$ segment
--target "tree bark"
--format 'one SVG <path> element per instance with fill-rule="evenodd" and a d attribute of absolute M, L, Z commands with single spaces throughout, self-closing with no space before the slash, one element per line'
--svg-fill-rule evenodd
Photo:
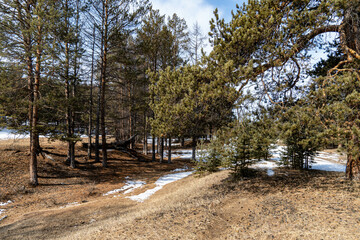
<path fill-rule="evenodd" d="M 164 139 L 162 136 L 160 139 L 160 162 L 161 164 L 164 160 Z"/>
<path fill-rule="evenodd" d="M 147 138 L 147 124 L 146 117 L 146 113 L 144 110 L 144 127 L 143 132 L 144 130 L 143 135 L 143 152 L 146 156 L 148 153 L 148 148 L 147 143 L 148 145 Z"/>
<path fill-rule="evenodd" d="M 195 161 L 196 159 L 196 137 L 193 137 L 192 140 L 192 160 Z"/>
<path fill-rule="evenodd" d="M 168 163 L 171 163 L 171 154 L 172 148 L 171 137 L 169 138 L 168 149 Z"/>
<path fill-rule="evenodd" d="M 350 154 L 348 154 L 347 158 L 346 173 L 346 177 L 349 179 L 359 181 L 360 179 L 360 159 L 359 157 L 355 158 Z"/>
<path fill-rule="evenodd" d="M 65 40 L 65 75 L 64 73 L 65 81 L 65 88 L 66 108 L 66 112 L 65 116 L 66 120 L 66 127 L 67 131 L 66 133 L 68 148 L 67 160 L 70 162 L 70 166 L 71 168 L 75 168 L 75 159 L 73 155 L 72 156 L 73 150 L 73 139 L 72 141 L 73 136 L 72 121 L 73 121 L 72 116 L 72 106 L 70 106 L 71 93 L 70 72 L 70 44 L 68 38 L 70 25 L 69 27 L 69 19 L 68 15 L 69 15 L 68 1 L 65 1 L 65 27 L 66 31 Z"/>
<path fill-rule="evenodd" d="M 35 72 L 34 85 L 34 99 L 33 104 L 32 123 L 32 127 L 31 131 L 32 135 L 31 147 L 30 172 L 30 184 L 34 186 L 38 186 L 37 165 L 37 155 L 39 146 L 38 145 L 39 139 L 39 135 L 37 127 L 38 115 L 38 107 L 39 93 L 41 65 L 42 45 L 42 23 L 41 25 L 42 19 L 38 14 L 37 37 L 36 62 Z"/>
<path fill-rule="evenodd" d="M 91 70 L 90 92 L 89 101 L 89 116 L 88 135 L 88 159 L 91 159 L 91 152 L 92 134 L 92 118 L 93 110 L 92 112 L 93 104 L 93 86 L 94 68 L 94 61 L 95 43 L 96 39 L 94 38 L 96 37 L 95 32 L 96 29 L 94 24 L 93 31 L 93 38 L 92 51 Z"/>
<path fill-rule="evenodd" d="M 156 149 L 155 144 L 156 139 L 153 135 L 152 137 L 152 160 L 153 162 L 156 161 L 156 157 L 155 152 Z"/>
<path fill-rule="evenodd" d="M 101 84 L 99 84 L 97 107 L 96 116 L 95 136 L 95 163 L 100 162 L 99 144 L 100 126 L 100 110 L 101 88 Z"/>
<path fill-rule="evenodd" d="M 105 100 L 106 80 L 107 55 L 108 41 L 108 9 L 108 0 L 104 0 L 104 31 L 103 38 L 104 38 L 103 45 L 104 43 L 103 50 L 102 73 L 101 88 L 102 86 L 101 97 L 101 124 L 102 146 L 102 163 L 103 167 L 107 167 L 107 158 L 106 137 L 106 132 L 105 115 L 106 113 L 105 108 L 106 104 Z"/>

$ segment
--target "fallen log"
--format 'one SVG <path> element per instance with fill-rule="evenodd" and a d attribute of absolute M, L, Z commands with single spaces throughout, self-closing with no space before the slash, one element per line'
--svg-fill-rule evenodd
<path fill-rule="evenodd" d="M 126 140 L 122 140 L 117 142 L 107 143 L 106 146 L 107 149 L 118 149 L 116 150 L 124 149 L 128 149 L 130 145 L 130 144 L 135 142 L 135 137 L 136 139 L 137 134 L 133 135 L 133 136 Z M 86 149 L 89 147 L 88 143 L 82 143 L 82 147 Z M 94 143 L 92 143 L 91 146 L 92 149 L 96 149 L 94 148 L 96 147 Z M 99 144 L 98 147 L 98 149 L 102 149 L 102 144 Z"/>

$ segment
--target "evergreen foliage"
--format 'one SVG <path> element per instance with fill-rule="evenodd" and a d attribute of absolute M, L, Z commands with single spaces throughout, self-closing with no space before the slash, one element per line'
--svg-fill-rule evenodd
<path fill-rule="evenodd" d="M 297 104 L 287 109 L 282 113 L 280 121 L 281 135 L 283 142 L 286 146 L 286 151 L 283 155 L 282 159 L 282 163 L 296 169 L 307 169 L 311 168 L 311 164 L 316 154 L 323 146 L 323 129 L 320 123 L 320 120 L 316 113 L 316 109 L 311 106 L 307 106 L 298 102 Z"/>
<path fill-rule="evenodd" d="M 218 130 L 215 136 L 208 145 L 202 147 L 202 150 L 207 152 L 202 155 L 197 163 L 197 169 L 200 171 L 217 171 L 219 167 L 227 168 L 232 170 L 235 177 L 240 177 L 245 176 L 249 172 L 248 167 L 262 159 L 267 160 L 270 155 L 270 148 L 274 141 L 275 132 L 270 128 L 272 121 L 267 117 L 256 119 L 252 119 L 247 116 L 242 119 L 237 120 L 228 126 Z"/>

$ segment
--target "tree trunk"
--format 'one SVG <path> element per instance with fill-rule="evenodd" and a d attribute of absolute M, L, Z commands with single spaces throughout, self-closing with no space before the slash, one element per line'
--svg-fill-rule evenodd
<path fill-rule="evenodd" d="M 129 110 L 129 139 L 133 134 L 132 123 L 133 121 L 131 111 L 131 107 Z M 134 149 L 134 144 L 133 141 L 130 145 L 130 149 Z"/>
<path fill-rule="evenodd" d="M 33 86 L 34 80 L 33 73 L 33 69 L 31 56 L 28 56 L 27 59 L 28 77 L 28 83 L 29 97 L 28 116 L 29 120 L 30 138 L 30 151 L 31 153 L 32 139 L 32 130 L 33 122 L 32 124 L 33 118 L 33 110 L 34 92 Z M 30 54 L 29 52 L 28 54 Z"/>
<path fill-rule="evenodd" d="M 185 143 L 185 138 L 183 136 L 181 139 L 181 147 L 184 147 Z"/>
<path fill-rule="evenodd" d="M 95 163 L 100 162 L 99 144 L 100 126 L 100 110 L 101 88 L 101 84 L 99 84 L 98 96 L 96 118 L 95 135 Z"/>
<path fill-rule="evenodd" d="M 156 139 L 153 135 L 152 140 L 152 160 L 153 162 L 156 161 L 155 148 L 156 150 L 155 143 Z"/>
<path fill-rule="evenodd" d="M 146 112 L 144 112 L 144 127 L 143 132 L 144 130 L 143 135 L 144 135 L 143 142 L 143 152 L 146 156 L 148 153 L 148 148 L 147 143 L 148 145 L 147 138 L 147 127 L 146 116 Z"/>
<path fill-rule="evenodd" d="M 159 149 L 160 143 L 161 141 L 159 137 L 158 136 L 157 141 L 156 150 L 158 154 L 160 149 L 160 147 Z"/>
<path fill-rule="evenodd" d="M 108 39 L 108 7 L 108 0 L 105 0 L 104 5 L 104 29 L 103 40 L 104 38 L 103 45 L 104 43 L 103 51 L 102 72 L 102 76 L 101 85 L 102 89 L 101 94 L 101 124 L 102 146 L 102 163 L 103 167 L 107 167 L 107 155 L 106 140 L 106 136 L 105 115 L 106 113 L 105 108 L 106 104 L 105 100 L 106 80 L 107 57 Z"/>
<path fill-rule="evenodd" d="M 168 151 L 168 163 L 171 163 L 171 149 L 172 151 L 171 147 L 172 149 L 171 137 L 169 138 Z"/>
<path fill-rule="evenodd" d="M 93 96 L 93 85 L 94 67 L 94 59 L 95 43 L 96 39 L 95 38 L 95 31 L 96 29 L 94 24 L 93 31 L 93 40 L 92 51 L 91 70 L 91 77 L 90 86 L 89 107 L 89 116 L 88 135 L 88 159 L 91 159 L 91 152 L 92 134 L 92 120 Z"/>
<path fill-rule="evenodd" d="M 164 160 L 164 139 L 162 136 L 160 139 L 160 162 L 161 164 Z"/>
<path fill-rule="evenodd" d="M 355 158 L 350 154 L 348 154 L 347 158 L 346 175 L 347 178 L 353 180 L 359 181 L 360 179 L 360 159 L 359 157 Z"/>
<path fill-rule="evenodd" d="M 196 137 L 193 137 L 192 140 L 192 160 L 195 161 L 196 159 Z"/>
<path fill-rule="evenodd" d="M 38 31 L 36 55 L 36 66 L 35 70 L 34 89 L 33 114 L 32 112 L 32 127 L 31 132 L 32 138 L 31 145 L 30 150 L 31 148 L 30 171 L 30 184 L 34 186 L 38 186 L 37 165 L 37 155 L 38 149 L 39 135 L 37 127 L 38 115 L 38 107 L 39 93 L 41 65 L 42 45 L 42 28 L 41 19 L 38 15 L 38 21 L 37 31 Z"/>

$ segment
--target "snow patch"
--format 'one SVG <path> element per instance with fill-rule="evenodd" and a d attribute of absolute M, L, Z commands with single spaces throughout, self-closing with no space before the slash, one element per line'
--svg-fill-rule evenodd
<path fill-rule="evenodd" d="M 341 172 L 345 172 L 346 168 L 346 165 L 339 163 L 330 162 L 330 161 L 322 159 L 318 157 L 315 157 L 314 161 L 315 162 L 311 164 L 311 169 L 313 169 L 325 171 L 332 171 Z"/>
<path fill-rule="evenodd" d="M 156 186 L 156 187 L 152 189 L 150 189 L 138 195 L 131 196 L 125 197 L 134 201 L 141 202 L 143 202 L 156 192 L 163 188 L 165 185 L 181 179 L 186 177 L 192 174 L 194 172 L 192 171 L 188 172 L 182 172 L 170 174 L 161 177 L 155 182 Z"/>
<path fill-rule="evenodd" d="M 0 140 L 4 140 L 19 139 L 28 138 L 31 136 L 27 133 L 23 134 L 16 133 L 15 131 L 7 129 L 8 128 L 2 128 L 4 129 L 0 129 Z"/>
<path fill-rule="evenodd" d="M 179 172 L 188 171 L 190 168 L 188 166 L 184 166 L 184 168 L 178 168 L 171 171 L 172 172 Z"/>
<path fill-rule="evenodd" d="M 72 202 L 74 203 L 68 203 L 67 205 L 60 207 L 61 209 L 64 208 L 76 206 L 81 205 L 77 202 Z"/>
<path fill-rule="evenodd" d="M 277 167 L 278 167 L 277 163 L 276 162 L 268 161 L 261 161 L 251 166 L 252 168 L 265 169 L 267 170 L 267 174 L 268 176 L 272 176 L 276 173 L 272 170 Z"/>
<path fill-rule="evenodd" d="M 9 200 L 6 202 L 0 202 L 0 206 L 5 206 L 9 204 L 13 203 L 13 201 Z"/>
<path fill-rule="evenodd" d="M 328 171 L 345 172 L 346 168 L 346 165 L 342 163 L 341 156 L 341 155 L 337 153 L 319 152 L 315 158 L 313 163 L 311 163 L 311 169 L 321 170 L 324 171 Z M 281 154 L 286 151 L 286 147 L 284 146 L 273 146 L 273 149 L 270 151 L 272 156 L 271 160 L 278 161 L 282 160 L 281 159 Z M 272 168 L 265 167 L 264 162 L 263 160 L 261 163 L 260 161 L 260 167 L 270 169 Z M 276 166 L 276 163 L 272 163 L 270 164 L 275 164 Z M 259 164 L 255 164 L 256 167 Z M 332 162 L 335 161 L 337 162 Z"/>
<path fill-rule="evenodd" d="M 147 183 L 143 181 L 135 181 L 127 180 L 122 188 L 113 190 L 108 192 L 104 194 L 103 195 L 103 196 L 112 195 L 121 192 L 125 191 L 124 192 L 123 194 L 127 194 L 130 193 L 136 189 L 141 187 Z M 126 177 L 126 179 L 129 179 L 129 177 Z"/>
<path fill-rule="evenodd" d="M 5 220 L 3 219 L 7 218 L 7 215 L 6 215 L 2 217 L 0 217 L 0 221 Z M 1 211 L 0 214 L 1 216 Z"/>

